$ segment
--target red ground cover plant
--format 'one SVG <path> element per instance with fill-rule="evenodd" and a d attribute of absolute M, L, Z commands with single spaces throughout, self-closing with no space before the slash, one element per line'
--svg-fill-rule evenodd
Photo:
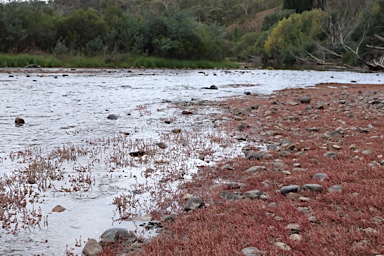
<path fill-rule="evenodd" d="M 144 245 L 142 255 L 242 255 L 241 250 L 247 247 L 256 247 L 263 251 L 265 255 L 376 255 L 384 253 L 384 98 L 383 85 L 351 85 L 324 84 L 306 89 L 292 89 L 280 91 L 268 96 L 252 95 L 211 104 L 213 108 L 221 108 L 224 114 L 214 120 L 215 127 L 232 136 L 232 140 L 237 140 L 265 156 L 261 159 L 255 160 L 238 157 L 224 161 L 215 167 L 201 167 L 193 179 L 181 185 L 179 195 L 174 196 L 182 205 L 183 195 L 188 194 L 201 197 L 206 203 L 205 207 L 189 212 L 180 212 L 175 215 L 175 221 L 165 223 L 161 234 Z M 265 200 L 253 199 L 244 199 L 229 201 L 220 197 L 223 190 L 243 195 L 247 191 L 257 189 L 269 196 Z M 305 190 L 285 196 L 280 193 L 281 187 L 293 184 L 300 186 L 313 183 L 321 185 L 324 189 L 318 193 Z M 299 241 L 292 238 L 292 231 L 286 226 L 293 223 L 299 224 Z M 245 171 L 253 165 L 265 167 L 253 174 Z M 285 251 L 276 246 L 275 242 L 283 242 L 291 248 Z M 317 173 L 326 173 L 327 177 L 319 180 L 312 177 Z M 228 181 L 246 184 L 245 186 L 233 187 L 228 185 Z M 327 190 L 335 185 L 339 185 L 342 191 L 332 192 Z M 261 144 L 266 147 L 262 150 L 256 147 Z M 221 168 L 226 165 L 232 168 Z"/>

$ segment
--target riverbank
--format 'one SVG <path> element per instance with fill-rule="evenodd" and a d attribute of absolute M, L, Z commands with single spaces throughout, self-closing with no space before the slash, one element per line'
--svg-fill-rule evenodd
<path fill-rule="evenodd" d="M 198 209 L 181 212 L 174 217 L 176 221 L 163 223 L 163 232 L 142 247 L 143 255 L 334 255 L 378 255 L 384 253 L 382 241 L 384 230 L 384 171 L 383 149 L 384 145 L 384 85 L 324 84 L 312 88 L 283 90 L 268 96 L 250 95 L 211 104 L 224 110 L 225 115 L 212 121 L 217 129 L 230 135 L 232 139 L 247 145 L 243 148 L 244 156 L 229 159 L 211 167 L 201 167 L 192 181 L 186 183 L 180 188 L 178 200 L 182 206 L 190 197 L 202 199 L 203 204 Z"/>
<path fill-rule="evenodd" d="M 102 56 L 87 57 L 79 55 L 72 55 L 58 56 L 47 54 L 19 54 L 15 55 L 7 54 L 0 54 L 0 68 L 29 68 L 33 69 L 40 68 L 146 68 L 189 69 L 200 69 L 227 68 L 238 69 L 239 65 L 234 62 L 227 60 L 220 61 L 198 60 L 191 60 L 169 59 L 144 56 L 129 56 L 122 54 L 109 58 Z"/>

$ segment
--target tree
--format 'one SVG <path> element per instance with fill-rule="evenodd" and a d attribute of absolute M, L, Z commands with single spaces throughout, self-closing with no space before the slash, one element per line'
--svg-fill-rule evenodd
<path fill-rule="evenodd" d="M 302 13 L 302 12 L 310 10 L 316 8 L 324 9 L 326 5 L 326 0 L 284 0 L 283 3 L 283 9 L 293 9 L 298 13 Z"/>
<path fill-rule="evenodd" d="M 170 5 L 176 4 L 177 2 L 177 0 L 152 0 L 152 3 L 159 3 L 163 6 L 166 11 L 169 9 Z"/>
<path fill-rule="evenodd" d="M 373 62 L 376 58 L 380 58 L 380 50 L 373 48 L 369 49 L 366 45 L 372 45 L 380 46 L 381 42 L 378 38 L 373 35 L 378 34 L 384 34 L 384 0 L 377 0 L 373 1 L 365 0 L 342 0 L 333 2 L 325 10 L 327 14 L 324 20 L 324 31 L 327 36 L 327 40 L 317 44 L 319 48 L 326 54 L 331 55 L 337 58 L 342 58 L 352 64 L 356 64 L 356 61 L 361 61 L 370 68 L 374 70 L 378 68 Z"/>
<path fill-rule="evenodd" d="M 181 11 L 176 8 L 171 8 L 165 15 L 147 15 L 143 18 L 142 39 L 143 47 L 142 51 L 155 56 L 167 58 L 190 59 L 213 59 L 218 60 L 224 57 L 220 51 L 220 47 L 225 35 L 222 28 L 218 26 L 209 26 L 195 21 L 189 11 Z"/>
<path fill-rule="evenodd" d="M 301 14 L 294 14 L 285 19 L 281 20 L 272 30 L 264 45 L 265 51 L 268 57 L 276 59 L 285 62 L 285 63 L 290 62 L 297 58 L 297 54 L 303 52 L 309 54 L 313 49 L 313 40 L 322 34 L 322 21 L 324 12 L 320 10 L 312 10 L 304 12 Z"/>
<path fill-rule="evenodd" d="M 57 39 L 64 39 L 67 45 L 66 46 L 76 51 L 81 52 L 83 47 L 88 43 L 93 40 L 100 40 L 100 38 L 104 38 L 106 36 L 108 27 L 106 23 L 102 17 L 92 8 L 85 11 L 81 9 L 72 13 L 67 17 L 63 18 L 58 25 L 58 32 Z"/>
<path fill-rule="evenodd" d="M 54 14 L 49 5 L 44 2 L 36 1 L 29 2 L 14 2 L 2 5 L 0 9 L 0 21 L 1 25 L 0 34 L 0 38 L 1 50 L 15 52 L 35 50 L 42 50 L 46 51 L 51 49 L 56 35 L 56 23 Z"/>

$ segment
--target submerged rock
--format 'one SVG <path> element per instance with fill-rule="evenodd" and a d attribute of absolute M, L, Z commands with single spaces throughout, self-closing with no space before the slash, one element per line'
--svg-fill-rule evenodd
<path fill-rule="evenodd" d="M 162 149 L 165 149 L 169 146 L 167 144 L 163 142 L 158 142 L 160 143 L 156 143 L 157 146 Z"/>
<path fill-rule="evenodd" d="M 107 116 L 107 119 L 112 120 L 116 120 L 120 117 L 119 116 L 115 114 L 111 114 Z"/>
<path fill-rule="evenodd" d="M 214 90 L 218 90 L 218 87 L 216 85 L 212 85 L 209 87 L 204 87 L 201 89 Z"/>
<path fill-rule="evenodd" d="M 145 151 L 140 150 L 138 151 L 130 152 L 129 155 L 133 157 L 141 157 L 145 155 Z"/>

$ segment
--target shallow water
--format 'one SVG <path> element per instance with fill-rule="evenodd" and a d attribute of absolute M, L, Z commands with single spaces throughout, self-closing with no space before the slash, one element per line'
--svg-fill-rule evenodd
<path fill-rule="evenodd" d="M 204 121 L 204 113 L 200 113 L 194 125 L 182 118 L 178 118 L 170 125 L 165 125 L 163 121 L 180 115 L 180 109 L 172 109 L 172 103 L 223 99 L 227 97 L 243 95 L 245 91 L 254 94 L 267 94 L 279 89 L 312 86 L 319 83 L 351 83 L 380 84 L 384 82 L 384 74 L 324 71 L 253 70 L 83 70 L 50 69 L 33 70 L 15 69 L 10 72 L 0 72 L 0 175 L 8 175 L 24 165 L 19 162 L 10 160 L 8 156 L 12 152 L 38 147 L 43 155 L 48 155 L 53 148 L 64 145 L 82 146 L 86 140 L 101 140 L 118 136 L 121 132 L 129 133 L 129 143 L 140 143 L 144 141 L 149 144 L 166 139 L 163 133 L 175 127 L 190 130 L 191 137 L 198 132 L 197 127 L 202 128 L 200 132 L 210 132 Z M 121 193 L 130 191 L 133 184 L 132 175 L 139 176 L 140 168 L 120 168 L 120 172 L 109 173 L 104 170 L 111 168 L 102 155 L 106 153 L 96 146 L 92 149 L 97 153 L 92 157 L 84 157 L 78 160 L 82 166 L 92 166 L 93 187 L 88 191 L 76 193 L 62 193 L 51 191 L 46 192 L 44 201 L 34 206 L 41 208 L 43 216 L 48 216 L 48 226 L 43 225 L 29 229 L 23 230 L 16 235 L 7 235 L 5 231 L 0 231 L 0 255 L 63 255 L 67 244 L 75 254 L 81 254 L 81 247 L 74 246 L 76 240 L 82 240 L 82 247 L 87 238 L 97 238 L 105 230 L 113 226 L 120 226 L 131 229 L 136 229 L 138 223 L 126 222 L 118 223 L 112 221 L 116 209 L 112 203 L 113 199 Z M 175 166 L 172 168 L 193 168 L 195 156 L 188 155 L 188 149 L 175 148 L 180 154 L 171 155 L 172 147 L 164 157 L 180 158 L 189 164 Z M 65 170 L 65 175 L 72 175 L 76 167 L 74 163 L 67 163 L 60 166 Z M 62 213 L 51 213 L 51 209 L 58 204 L 68 209 Z M 27 123 L 16 128 L 14 122 L 15 117 L 22 117 Z M 109 114 L 119 115 L 119 120 L 106 120 Z M 200 88 L 216 85 L 219 90 L 204 90 Z M 201 140 L 201 147 L 216 147 Z M 62 182 L 57 182 L 56 187 L 68 185 Z M 116 150 L 112 144 L 104 143 L 112 150 Z M 220 154 L 234 154 L 228 151 Z M 135 145 L 126 148 L 134 149 Z M 122 170 L 128 172 L 123 175 Z"/>

